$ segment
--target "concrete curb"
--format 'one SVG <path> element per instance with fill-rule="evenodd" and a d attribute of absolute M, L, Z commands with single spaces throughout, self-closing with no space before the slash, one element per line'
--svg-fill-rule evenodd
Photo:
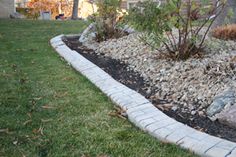
<path fill-rule="evenodd" d="M 185 149 L 187 149 L 201 156 L 208 157 L 236 157 L 236 143 L 232 142 L 216 137 L 207 134 L 196 130 L 173 119 L 169 117 L 155 107 L 144 97 L 140 94 L 113 79 L 111 76 L 94 64 L 75 51 L 66 46 L 62 39 L 63 35 L 59 35 L 50 40 L 52 46 L 60 56 L 64 58 L 72 67 L 81 73 L 86 77 L 94 84 L 103 92 L 115 103 L 127 112 L 128 118 L 131 122 L 144 131 L 148 132 L 151 135 L 162 141 L 176 144 Z"/>

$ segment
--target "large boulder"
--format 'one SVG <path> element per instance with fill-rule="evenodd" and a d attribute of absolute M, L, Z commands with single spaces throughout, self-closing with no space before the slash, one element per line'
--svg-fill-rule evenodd
<path fill-rule="evenodd" d="M 236 99 L 236 94 L 235 90 L 232 89 L 234 88 L 230 88 L 226 90 L 220 94 L 216 96 L 213 100 L 212 104 L 207 108 L 207 112 L 206 112 L 209 117 L 212 117 L 224 110 L 225 107 L 232 106 L 234 103 L 235 105 Z"/>
<path fill-rule="evenodd" d="M 92 23 L 84 30 L 79 39 L 80 42 L 82 43 L 90 41 L 93 41 L 96 37 L 96 30 L 95 23 Z"/>
<path fill-rule="evenodd" d="M 221 112 L 222 113 L 217 114 L 217 119 L 218 119 L 220 123 L 226 124 L 231 127 L 236 128 L 236 104 L 231 106 L 230 106 Z"/>

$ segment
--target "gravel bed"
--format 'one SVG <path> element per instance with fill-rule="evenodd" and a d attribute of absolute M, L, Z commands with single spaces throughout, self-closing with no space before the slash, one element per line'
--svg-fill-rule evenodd
<path fill-rule="evenodd" d="M 83 43 L 85 46 L 94 50 L 97 55 L 101 54 L 121 61 L 128 65 L 128 70 L 133 70 L 141 74 L 145 81 L 147 83 L 151 85 L 150 89 L 147 89 L 146 92 L 152 91 L 156 92 L 151 96 L 155 99 L 164 99 L 171 103 L 171 111 L 180 110 L 183 112 L 191 113 L 193 115 L 197 114 L 205 117 L 207 107 L 213 102 L 215 96 L 221 93 L 229 88 L 236 89 L 236 45 L 234 41 L 224 41 L 213 38 L 209 38 L 206 42 L 205 54 L 200 58 L 191 58 L 185 61 L 175 61 L 168 59 L 162 57 L 161 53 L 150 48 L 149 46 L 145 45 L 138 39 L 139 33 L 134 33 L 118 39 L 113 39 L 99 43 L 93 41 Z"/>

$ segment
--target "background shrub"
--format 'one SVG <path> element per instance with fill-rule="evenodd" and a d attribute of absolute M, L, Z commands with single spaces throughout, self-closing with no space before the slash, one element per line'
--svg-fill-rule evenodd
<path fill-rule="evenodd" d="M 218 27 L 214 29 L 213 28 L 212 35 L 212 36 L 219 39 L 228 40 L 236 40 L 236 24 L 231 24 L 229 25 Z"/>
<path fill-rule="evenodd" d="M 27 18 L 32 19 L 36 19 L 41 15 L 38 13 L 34 13 L 34 12 L 32 8 L 16 8 L 16 11 L 21 14 L 25 16 Z"/>
<path fill-rule="evenodd" d="M 98 8 L 97 13 L 96 13 L 92 16 L 90 18 L 95 24 L 95 25 L 97 32 L 96 37 L 97 41 L 104 41 L 111 38 L 117 38 L 124 35 L 124 32 L 119 29 L 118 28 L 118 24 L 122 19 L 123 13 L 121 9 L 121 0 L 99 0 L 95 2 Z"/>

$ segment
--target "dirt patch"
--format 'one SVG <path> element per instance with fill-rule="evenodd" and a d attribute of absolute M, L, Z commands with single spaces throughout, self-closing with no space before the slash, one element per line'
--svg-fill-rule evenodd
<path fill-rule="evenodd" d="M 78 41 L 78 37 L 65 38 L 64 41 L 70 48 L 76 51 L 95 64 L 101 68 L 109 74 L 115 79 L 125 85 L 141 94 L 151 101 L 155 106 L 164 112 L 164 113 L 180 122 L 181 122 L 196 129 L 214 136 L 220 137 L 231 141 L 236 142 L 236 130 L 226 125 L 222 124 L 217 121 L 213 122 L 207 117 L 198 114 L 192 114 L 187 112 L 183 112 L 183 110 L 175 109 L 177 110 L 173 110 L 167 105 L 169 104 L 167 100 L 158 99 L 153 96 L 154 93 L 156 93 L 156 88 L 151 86 L 144 81 L 140 74 L 136 72 L 131 69 L 128 70 L 128 65 L 124 64 L 122 61 L 113 59 L 109 57 L 107 57 L 102 54 L 98 55 L 92 51 L 81 45 Z"/>

